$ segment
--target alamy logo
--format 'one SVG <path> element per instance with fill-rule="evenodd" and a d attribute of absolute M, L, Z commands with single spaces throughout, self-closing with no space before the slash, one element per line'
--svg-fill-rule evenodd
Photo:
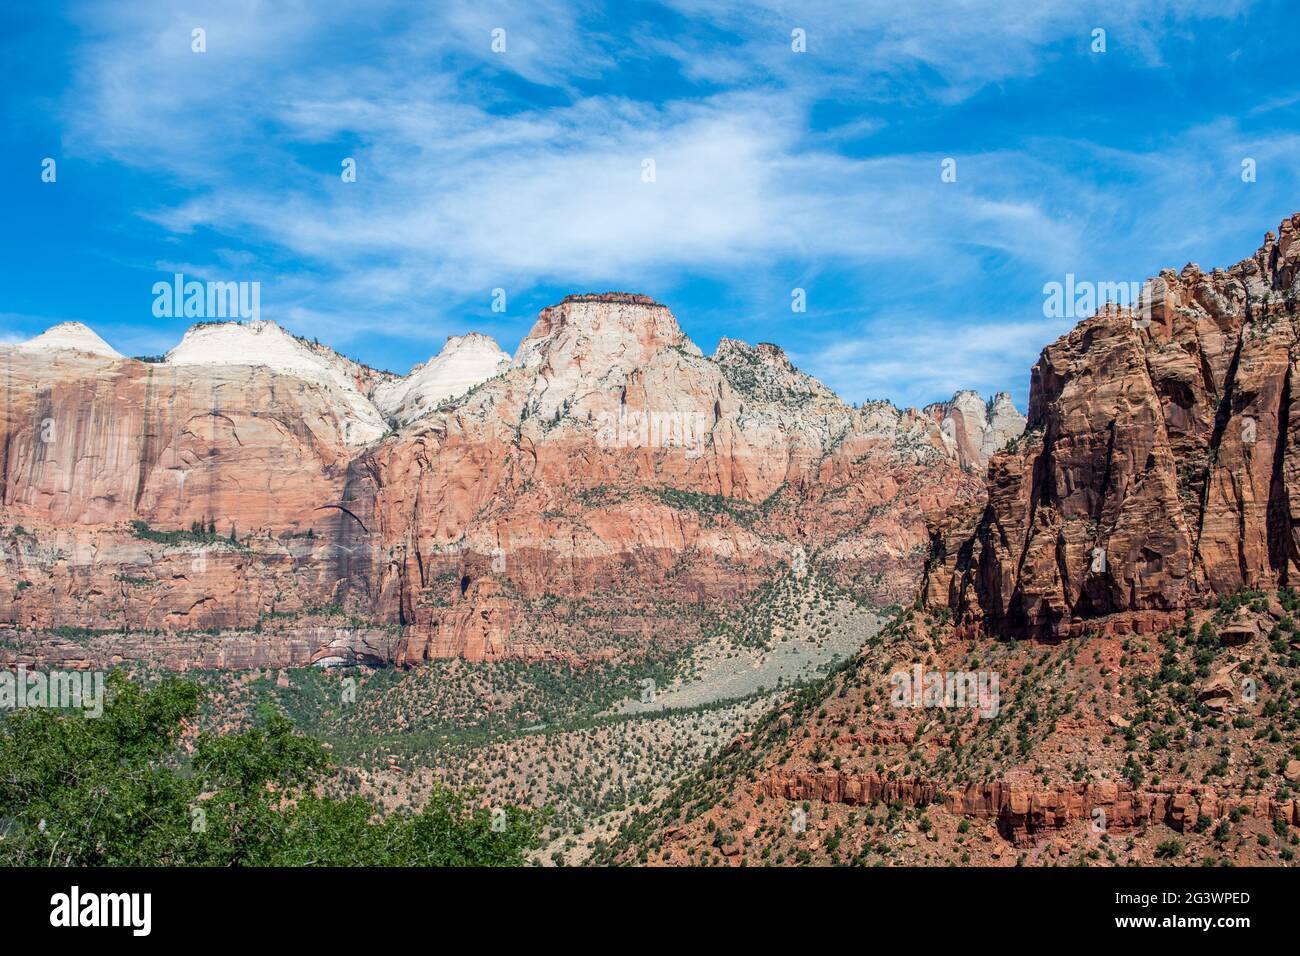
<path fill-rule="evenodd" d="M 153 284 L 152 291 L 154 296 L 153 315 L 159 318 L 183 317 L 204 319 L 237 318 L 248 320 L 260 320 L 260 282 L 234 281 L 221 282 L 186 280 L 183 273 L 175 273 L 171 283 L 160 281 Z"/>
<path fill-rule="evenodd" d="M 1000 710 L 999 679 L 998 672 L 986 671 L 965 672 L 957 671 L 924 671 L 921 664 L 914 664 L 910 671 L 898 671 L 891 676 L 891 702 L 895 707 L 928 708 L 965 708 L 977 710 L 982 719 L 996 718 Z"/>
<path fill-rule="evenodd" d="M 1116 282 L 1097 282 L 1076 279 L 1075 273 L 1067 273 L 1064 282 L 1050 281 L 1043 286 L 1043 315 L 1048 318 L 1065 318 L 1084 319 L 1092 317 L 1102 305 L 1109 304 L 1133 309 L 1135 326 L 1144 328 L 1150 325 L 1152 307 L 1155 302 L 1162 301 L 1165 288 L 1164 280 L 1157 278 L 1142 283 L 1134 281 Z"/>
<path fill-rule="evenodd" d="M 103 715 L 104 693 L 104 672 L 74 671 L 27 672 L 25 665 L 18 665 L 16 671 L 0 670 L 0 711 L 27 708 L 84 709 L 87 717 L 97 718 Z"/>
<path fill-rule="evenodd" d="M 56 893 L 51 898 L 50 926 L 61 928 L 92 927 L 130 927 L 136 937 L 149 936 L 151 931 L 151 893 L 82 893 L 75 884 L 68 893 Z"/>
<path fill-rule="evenodd" d="M 597 441 L 602 447 L 625 448 L 685 448 L 689 458 L 699 457 L 703 451 L 709 418 L 702 412 L 662 411 L 630 411 L 620 407 L 619 413 L 601 412 L 597 419 Z"/>

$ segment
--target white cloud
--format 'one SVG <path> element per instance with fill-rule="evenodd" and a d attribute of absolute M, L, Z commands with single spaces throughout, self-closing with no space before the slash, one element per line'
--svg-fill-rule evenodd
<path fill-rule="evenodd" d="M 1252 0 L 1101 0 L 1083 6 L 1075 0 L 1036 0 L 1032 3 L 1011 3 L 1004 0 L 934 0 L 920 5 L 877 0 L 844 3 L 840 0 L 769 0 L 740 4 L 725 0 L 665 0 L 672 7 L 735 33 L 744 48 L 732 56 L 749 64 L 752 76 L 775 75 L 788 82 L 804 81 L 825 86 L 838 75 L 860 92 L 865 82 L 900 74 L 940 99 L 957 100 L 1012 77 L 1035 74 L 1051 60 L 1054 44 L 1073 41 L 1082 52 L 1088 49 L 1093 28 L 1107 29 L 1108 52 L 1131 52 L 1151 66 L 1162 62 L 1161 42 L 1171 29 L 1194 19 L 1235 17 Z M 796 26 L 807 31 L 808 53 L 791 55 L 790 30 Z M 814 58 L 821 68 L 812 71 L 804 58 Z"/>
<path fill-rule="evenodd" d="M 940 323 L 926 315 L 906 315 L 889 322 L 874 322 L 855 337 L 846 336 L 807 356 L 806 366 L 848 401 L 863 401 L 883 395 L 897 396 L 896 403 L 921 406 L 966 388 L 988 395 L 996 391 L 1013 391 L 1022 407 L 1032 365 L 1042 348 L 1070 329 L 1073 321 L 1044 319 L 1017 321 L 970 319 L 956 324 Z"/>
<path fill-rule="evenodd" d="M 789 25 L 797 20 L 823 42 L 807 82 L 824 82 L 840 69 L 885 71 L 921 62 L 958 83 L 991 82 L 1030 64 L 1037 47 L 1077 28 L 1073 5 L 1055 2 L 1012 13 L 993 2 L 944 3 L 908 12 L 894 4 L 752 4 L 748 9 L 684 0 L 683 12 L 736 32 L 733 45 L 584 33 L 587 5 L 559 2 L 480 5 L 460 0 L 412 17 L 397 4 L 370 5 L 361 17 L 352 5 L 298 2 L 270 7 L 242 0 L 192 14 L 159 18 L 151 5 L 128 5 L 111 20 L 92 18 L 98 38 L 86 50 L 70 105 L 74 144 L 150 168 L 191 188 L 187 200 L 142 212 L 150 219 L 183 236 L 200 227 L 277 246 L 348 277 L 334 280 L 343 305 L 475 292 L 484 286 L 655 279 L 685 266 L 716 273 L 785 256 L 867 260 L 953 256 L 945 224 L 959 223 L 964 246 L 1034 259 L 1070 250 L 1062 216 L 1025 185 L 1034 160 L 1015 154 L 960 157 L 965 186 L 940 187 L 935 155 L 906 155 L 855 161 L 834 152 L 843 137 L 869 135 L 877 123 L 869 117 L 820 137 L 808 133 L 806 84 L 790 73 Z M 779 61 L 781 83 L 659 106 L 574 93 L 574 83 L 611 65 L 611 48 L 633 55 L 674 55 L 687 72 L 705 70 L 702 60 L 741 60 L 770 80 Z M 503 72 L 565 93 L 563 105 L 504 110 L 492 75 Z M 1165 3 L 1106 5 L 1117 26 L 1172 9 Z M 188 31 L 197 24 L 208 30 L 208 54 L 191 54 Z M 358 162 L 358 183 L 341 184 L 337 164 L 347 154 Z M 491 54 L 488 35 L 496 25 L 507 29 L 508 54 Z M 735 81 L 745 72 L 733 62 L 708 69 Z M 640 181 L 645 157 L 657 162 L 657 183 Z M 309 166 L 302 147 L 336 144 L 337 158 L 313 149 Z M 351 58 L 330 57 L 343 32 Z"/>
<path fill-rule="evenodd" d="M 1254 142 L 1218 124 L 1150 150 L 1105 150 L 1088 143 L 1022 140 L 1005 149 L 958 155 L 959 183 L 941 184 L 937 152 L 853 158 L 840 148 L 879 133 L 881 121 L 868 114 L 822 134 L 810 131 L 809 104 L 825 90 L 953 100 L 1010 77 L 1035 73 L 1063 42 L 1085 45 L 1092 25 L 1108 28 L 1110 47 L 1160 62 L 1159 25 L 1197 16 L 1231 15 L 1242 3 L 1108 0 L 1085 14 L 1064 0 L 1013 9 L 999 0 L 945 0 L 908 9 L 893 2 L 736 5 L 684 0 L 672 4 L 702 26 L 670 40 L 642 28 L 620 37 L 589 33 L 590 7 L 556 0 L 483 4 L 457 0 L 414 14 L 404 4 L 234 1 L 193 13 L 160 16 L 151 3 L 86 9 L 78 80 L 67 101 L 69 153 L 110 156 L 184 186 L 184 195 L 139 212 L 182 239 L 208 229 L 221 236 L 214 264 L 192 263 L 186 271 L 264 280 L 263 310 L 305 333 L 343 344 L 373 330 L 400 336 L 464 331 L 449 305 L 483 300 L 493 286 L 521 292 L 536 286 L 672 288 L 688 273 L 737 286 L 766 283 L 769 302 L 832 271 L 915 276 L 916 289 L 890 289 L 919 333 L 806 349 L 810 368 L 856 399 L 889 393 L 922 403 L 961 387 L 998 388 L 1022 378 L 1047 335 L 1036 321 L 966 325 L 928 310 L 934 289 L 954 290 L 1013 265 L 1033 277 L 1160 268 L 1173 237 L 1202 250 L 1216 232 L 1280 216 L 1256 195 L 1238 196 L 1230 166 L 1248 148 L 1270 175 L 1281 176 L 1296 139 Z M 617 55 L 672 57 L 686 77 L 729 91 L 653 104 L 587 92 Z M 1222 187 L 1186 193 L 1189 171 L 1224 165 Z M 808 28 L 811 51 L 802 57 L 789 53 L 789 29 Z M 209 54 L 191 54 L 188 33 L 197 24 L 208 29 Z M 867 292 L 848 329 L 883 313 Z M 1007 301 L 978 302 L 980 315 L 1028 301 L 1023 289 Z M 345 185 L 337 175 L 344 155 L 357 159 L 358 182 Z M 1117 168 L 1123 181 L 1103 192 L 1092 173 Z M 490 53 L 490 30 L 507 29 L 508 54 Z M 640 179 L 645 158 L 655 159 L 657 182 Z"/>

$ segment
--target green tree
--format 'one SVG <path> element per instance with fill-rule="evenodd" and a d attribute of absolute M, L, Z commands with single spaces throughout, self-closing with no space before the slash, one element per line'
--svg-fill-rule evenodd
<path fill-rule="evenodd" d="M 543 816 L 511 807 L 494 814 L 447 789 L 436 789 L 420 812 L 396 811 L 385 815 L 364 797 L 333 798 L 319 790 L 335 771 L 321 743 L 296 732 L 289 720 L 276 710 L 259 715 L 258 726 L 240 733 L 199 736 L 189 756 L 181 745 L 183 727 L 197 717 L 201 691 L 195 685 L 172 678 L 147 691 L 116 673 L 108 681 L 108 700 L 101 718 L 41 709 L 21 710 L 0 721 L 0 864 L 73 866 L 160 865 L 521 866 L 527 851 L 538 843 Z"/>

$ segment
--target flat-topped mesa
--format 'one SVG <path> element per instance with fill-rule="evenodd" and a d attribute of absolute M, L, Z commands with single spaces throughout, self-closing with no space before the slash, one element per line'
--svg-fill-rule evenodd
<path fill-rule="evenodd" d="M 671 310 L 646 296 L 623 293 L 570 296 L 540 312 L 537 321 L 517 349 L 511 367 L 530 371 L 537 377 L 531 386 L 530 413 L 553 417 L 582 402 L 585 396 L 603 395 L 616 404 L 623 387 L 635 379 L 662 378 L 664 387 L 675 387 L 670 380 L 681 380 L 670 372 L 689 356 L 703 357 L 700 351 L 681 329 Z M 592 406 L 583 412 L 594 414 L 601 409 Z"/>
<path fill-rule="evenodd" d="M 50 353 L 64 351 L 71 351 L 85 353 L 113 359 L 124 358 L 121 354 L 115 350 L 96 333 L 81 322 L 64 322 L 51 327 L 41 334 L 14 347 L 16 351 L 23 353 Z"/>
<path fill-rule="evenodd" d="M 597 302 L 617 304 L 641 305 L 665 309 L 668 308 L 649 296 L 642 294 L 612 291 L 603 293 L 581 293 L 565 295 L 560 304 L 583 302 Z"/>
<path fill-rule="evenodd" d="M 647 364 L 656 353 L 668 348 L 683 348 L 698 355 L 702 354 L 681 329 L 671 311 L 647 296 L 627 293 L 568 295 L 560 303 L 543 309 L 532 329 L 520 344 L 513 361 L 515 367 L 535 368 L 546 366 L 557 369 L 579 362 L 591 368 L 602 361 L 627 368 Z"/>
<path fill-rule="evenodd" d="M 1256 254 L 1227 269 L 1164 271 L 1148 311 L 1105 308 L 1044 349 L 1031 374 L 1028 431 L 989 463 L 986 508 L 945 517 L 934 529 L 924 597 L 932 606 L 945 606 L 970 627 L 1006 636 L 1063 637 L 1095 627 L 1155 627 L 1241 589 L 1267 590 L 1300 582 L 1300 318 L 1300 218 L 1300 213 L 1283 221 Z"/>

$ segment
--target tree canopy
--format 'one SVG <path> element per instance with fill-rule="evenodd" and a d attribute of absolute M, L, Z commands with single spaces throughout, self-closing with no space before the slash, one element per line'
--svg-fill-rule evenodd
<path fill-rule="evenodd" d="M 336 770 L 323 743 L 298 733 L 279 711 L 263 712 L 252 729 L 234 733 L 198 735 L 191 749 L 181 746 L 185 726 L 198 716 L 201 689 L 174 677 L 146 690 L 117 672 L 108 677 L 108 699 L 101 717 L 44 709 L 23 709 L 0 720 L 0 864 L 44 866 L 498 866 L 521 865 L 539 837 L 540 815 L 510 806 L 495 814 L 447 788 L 437 788 L 421 810 L 383 812 L 363 796 L 331 797 L 320 788 Z"/>

